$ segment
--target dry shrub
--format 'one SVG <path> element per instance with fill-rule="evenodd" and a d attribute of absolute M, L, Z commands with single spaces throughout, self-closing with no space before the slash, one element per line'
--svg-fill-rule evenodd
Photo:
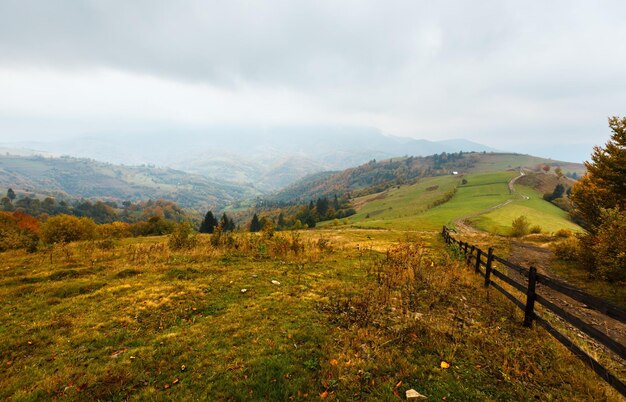
<path fill-rule="evenodd" d="M 193 230 L 192 226 L 188 223 L 179 223 L 175 228 L 173 232 L 169 235 L 168 242 L 170 249 L 174 250 L 189 249 L 194 248 L 197 244 L 197 237 Z"/>
<path fill-rule="evenodd" d="M 528 234 L 530 230 L 530 225 L 526 217 L 522 215 L 512 221 L 511 232 L 511 236 L 516 237 L 520 237 L 524 236 Z"/>
<path fill-rule="evenodd" d="M 66 243 L 79 240 L 89 240 L 94 238 L 96 233 L 96 225 L 93 220 L 85 217 L 79 218 L 69 215 L 63 214 L 51 217 L 42 225 L 42 237 L 45 243 L 51 244 L 56 243 Z"/>
<path fill-rule="evenodd" d="M 576 261 L 578 258 L 578 254 L 580 249 L 580 245 L 579 240 L 574 237 L 568 237 L 554 244 L 554 252 L 557 257 L 562 260 L 567 261 Z"/>
<path fill-rule="evenodd" d="M 560 229 L 554 233 L 555 236 L 561 238 L 566 238 L 574 236 L 573 232 L 571 230 L 565 229 Z"/>
<path fill-rule="evenodd" d="M 541 226 L 537 225 L 532 225 L 534 226 L 530 227 L 529 232 L 532 234 L 539 234 L 543 231 L 542 230 Z"/>

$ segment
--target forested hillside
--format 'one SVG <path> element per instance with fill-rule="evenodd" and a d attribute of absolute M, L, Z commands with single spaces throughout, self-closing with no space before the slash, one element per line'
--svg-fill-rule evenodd
<path fill-rule="evenodd" d="M 584 166 L 580 164 L 550 160 L 526 155 L 497 153 L 458 152 L 437 154 L 425 157 L 409 157 L 395 158 L 382 161 L 373 160 L 363 165 L 338 172 L 329 172 L 313 175 L 301 180 L 269 197 L 269 202 L 295 203 L 307 202 L 318 197 L 335 195 L 356 197 L 382 191 L 390 187 L 413 182 L 416 178 L 462 173 L 504 170 L 518 170 L 522 168 L 529 170 L 541 171 L 546 166 L 560 167 L 564 174 L 579 175 L 584 171 Z"/>
<path fill-rule="evenodd" d="M 52 196 L 60 198 L 81 198 L 117 201 L 135 201 L 153 199 L 163 199 L 175 201 L 183 207 L 205 210 L 209 208 L 221 208 L 239 199 L 253 196 L 258 193 L 254 188 L 220 181 L 167 168 L 148 166 L 133 167 L 103 163 L 88 159 L 81 159 L 68 157 L 52 158 L 37 156 L 23 157 L 19 156 L 3 155 L 0 159 L 0 189 L 3 195 L 10 186 L 19 194 L 36 196 Z"/>

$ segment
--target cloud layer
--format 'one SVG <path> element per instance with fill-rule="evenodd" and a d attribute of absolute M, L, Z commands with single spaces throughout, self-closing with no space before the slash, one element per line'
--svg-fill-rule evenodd
<path fill-rule="evenodd" d="M 242 125 L 325 124 L 372 126 L 391 134 L 434 139 L 463 137 L 501 148 L 558 147 L 564 143 L 589 145 L 607 140 L 606 116 L 623 113 L 626 102 L 626 25 L 622 24 L 626 6 L 622 1 L 564 1 L 542 2 L 504 1 L 467 2 L 463 1 L 232 1 L 224 2 L 174 1 L 4 1 L 0 3 L 0 122 L 0 141 L 11 141 L 15 136 L 38 137 L 68 135 L 93 132 L 148 130 L 152 127 L 192 128 L 222 124 Z"/>

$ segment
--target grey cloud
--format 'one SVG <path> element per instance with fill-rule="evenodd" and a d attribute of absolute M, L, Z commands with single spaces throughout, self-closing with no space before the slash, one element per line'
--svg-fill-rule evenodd
<path fill-rule="evenodd" d="M 403 133 L 421 136 L 457 137 L 472 133 L 474 139 L 491 138 L 513 126 L 538 138 L 560 127 L 564 136 L 572 125 L 592 133 L 605 132 L 605 117 L 613 112 L 616 104 L 626 105 L 626 27 L 623 23 L 626 5 L 623 1 L 559 1 L 541 2 L 515 1 L 292 1 L 174 1 L 154 0 L 132 1 L 44 1 L 4 0 L 0 2 L 0 68 L 45 67 L 64 71 L 106 68 L 165 78 L 171 80 L 202 83 L 234 89 L 248 85 L 295 91 L 345 113 L 386 116 L 390 120 L 414 121 Z M 496 140 L 505 143 L 502 134 Z"/>

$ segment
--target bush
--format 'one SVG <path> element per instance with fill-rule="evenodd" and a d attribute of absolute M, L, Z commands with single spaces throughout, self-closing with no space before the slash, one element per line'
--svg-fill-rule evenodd
<path fill-rule="evenodd" d="M 167 219 L 164 219 L 158 216 L 153 216 L 155 217 L 150 217 L 147 221 L 134 223 L 130 228 L 130 230 L 133 236 L 144 236 L 163 235 L 171 233 L 174 231 L 176 224 L 175 222 Z"/>
<path fill-rule="evenodd" d="M 574 261 L 578 260 L 580 248 L 580 244 L 579 240 L 574 237 L 569 237 L 559 242 L 554 245 L 554 252 L 557 257 L 562 260 L 567 261 Z"/>
<path fill-rule="evenodd" d="M 539 234 L 543 231 L 542 230 L 541 226 L 537 225 L 533 225 L 529 230 L 531 234 Z"/>
<path fill-rule="evenodd" d="M 555 236 L 561 238 L 566 238 L 571 237 L 573 236 L 573 232 L 567 229 L 560 229 L 554 233 Z"/>
<path fill-rule="evenodd" d="M 18 212 L 10 213 L 4 212 L 0 212 L 0 252 L 12 249 L 25 249 L 30 252 L 36 251 L 39 238 L 39 224 L 37 220 L 29 215 Z"/>
<path fill-rule="evenodd" d="M 530 225 L 526 217 L 522 215 L 512 221 L 511 235 L 515 237 L 520 237 L 526 235 L 530 232 Z"/>
<path fill-rule="evenodd" d="M 68 243 L 74 241 L 95 239 L 96 225 L 92 219 L 83 217 L 83 218 L 62 214 L 49 218 L 42 226 L 42 238 L 44 242 L 49 244 L 58 243 Z"/>
<path fill-rule="evenodd" d="M 192 225 L 188 223 L 181 223 L 175 226 L 174 231 L 170 234 L 168 242 L 169 247 L 173 250 L 188 249 L 195 247 L 197 244 L 197 238 L 193 230 Z"/>
<path fill-rule="evenodd" d="M 128 223 L 118 221 L 108 224 L 102 224 L 97 226 L 96 231 L 97 237 L 101 239 L 120 238 L 128 237 L 132 236 L 131 229 L 130 231 L 131 225 Z"/>

